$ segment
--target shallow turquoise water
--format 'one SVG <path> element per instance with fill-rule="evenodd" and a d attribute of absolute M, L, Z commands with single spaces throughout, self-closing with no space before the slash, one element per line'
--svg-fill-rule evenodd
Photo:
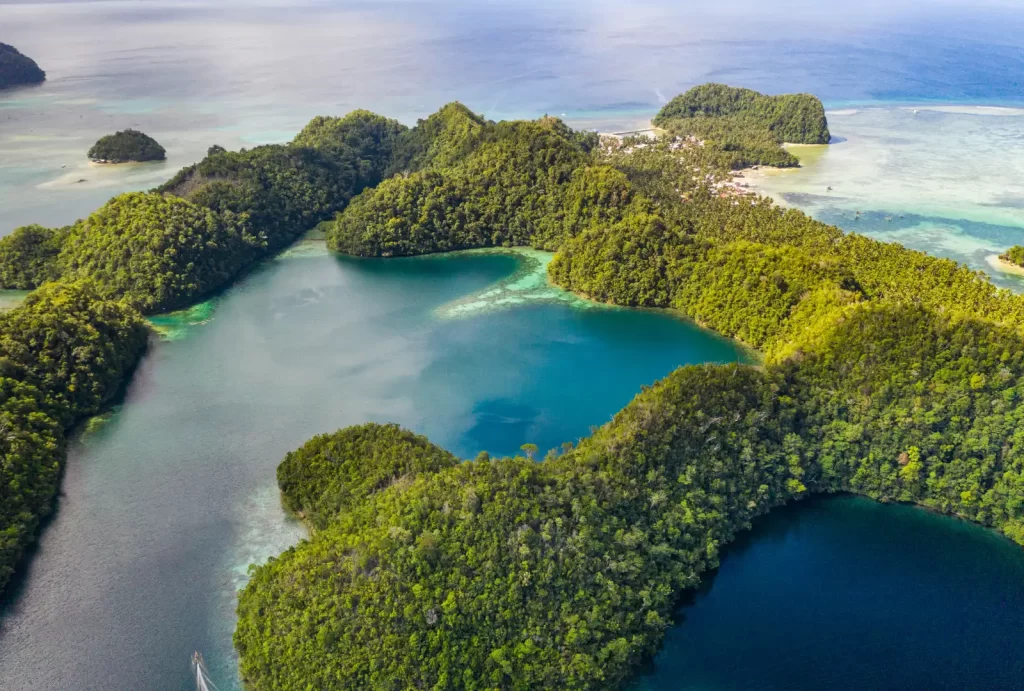
<path fill-rule="evenodd" d="M 837 142 L 826 147 L 792 147 L 803 163 L 800 169 L 752 174 L 752 185 L 782 203 L 800 208 L 818 219 L 857 232 L 963 262 L 975 270 L 986 271 L 999 286 L 1024 291 L 1024 278 L 996 271 L 990 259 L 1015 244 L 1024 243 L 1024 109 L 1007 107 L 874 105 L 830 111 L 828 124 Z"/>
<path fill-rule="evenodd" d="M 71 451 L 60 508 L 1 621 L 0 660 L 4 690 L 125 688 L 135 691 L 187 688 L 190 652 L 202 650 L 222 691 L 232 688 L 236 665 L 230 643 L 235 597 L 250 564 L 278 553 L 304 535 L 301 527 L 283 515 L 273 473 L 283 455 L 313 435 L 368 420 L 399 422 L 467 458 L 482 450 L 508 455 L 529 441 L 546 450 L 582 436 L 623 407 L 641 389 L 684 363 L 746 359 L 735 345 L 666 313 L 623 310 L 584 304 L 550 288 L 508 303 L 508 277 L 519 283 L 538 270 L 538 255 L 468 254 L 384 261 L 337 258 L 310 244 L 264 267 L 209 305 L 157 323 L 171 338 L 153 344 L 118 411 Z M 451 314 L 450 307 L 467 299 L 476 309 Z"/>

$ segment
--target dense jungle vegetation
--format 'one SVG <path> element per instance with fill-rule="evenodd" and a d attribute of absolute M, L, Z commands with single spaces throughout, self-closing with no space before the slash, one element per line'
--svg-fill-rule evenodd
<path fill-rule="evenodd" d="M 45 81 L 46 75 L 44 71 L 40 69 L 36 62 L 23 54 L 11 45 L 0 43 L 0 90 L 13 87 L 40 83 Z"/>
<path fill-rule="evenodd" d="M 26 546 L 34 539 L 41 519 L 50 512 L 58 486 L 66 435 L 77 421 L 100 411 L 121 389 L 147 344 L 148 332 L 138 312 L 121 303 L 103 300 L 92 284 L 85 281 L 49 284 L 29 295 L 22 305 L 0 315 L 0 426 L 4 432 L 0 437 L 0 591 L 6 585 Z"/>
<path fill-rule="evenodd" d="M 530 244 L 552 250 L 559 246 L 562 236 L 589 220 L 581 217 L 605 212 L 601 205 L 582 203 L 581 195 L 591 183 L 586 168 L 589 153 L 597 144 L 597 136 L 574 133 L 557 119 L 545 118 L 535 122 L 484 123 L 459 104 L 450 104 L 415 128 L 403 152 L 404 171 L 357 196 L 334 221 L 323 225 L 330 248 L 351 254 L 378 256 L 395 256 L 478 247 Z"/>
<path fill-rule="evenodd" d="M 0 285 L 7 289 L 31 290 L 45 282 L 57 280 L 60 276 L 57 260 L 71 227 L 53 229 L 34 224 L 19 228 L 10 234 L 0 239 Z"/>
<path fill-rule="evenodd" d="M 748 89 L 734 88 L 719 84 L 705 84 L 692 89 L 667 103 L 654 119 L 654 123 L 675 137 L 691 137 L 710 143 L 719 157 L 719 163 L 733 170 L 758 165 L 767 165 L 779 167 L 794 167 L 799 164 L 797 159 L 782 147 L 781 143 L 827 144 L 830 139 L 824 109 L 818 99 L 807 94 L 767 96 Z"/>
<path fill-rule="evenodd" d="M 0 287 L 30 289 L 52 280 L 91 279 L 104 297 L 123 297 L 146 315 L 186 306 L 223 287 L 256 262 L 276 252 L 345 205 L 363 187 L 380 182 L 392 159 L 391 150 L 407 128 L 394 121 L 361 110 L 342 118 L 314 118 L 290 144 L 263 146 L 234 153 L 213 146 L 204 160 L 179 172 L 174 178 L 153 192 L 122 194 L 87 218 L 59 231 L 28 225 L 0 239 Z"/>
<path fill-rule="evenodd" d="M 802 144 L 829 144 L 830 136 L 823 106 L 818 98 L 808 94 L 797 94 L 769 96 L 747 89 L 731 87 L 721 84 L 710 83 L 695 87 L 673 99 L 663 107 L 654 120 L 654 125 L 663 126 L 671 120 L 682 120 L 694 118 L 717 118 L 746 117 L 766 127 L 779 142 Z"/>
<path fill-rule="evenodd" d="M 0 279 L 5 287 L 37 288 L 24 305 L 0 316 L 0 421 L 4 426 L 0 483 L 0 587 L 53 503 L 67 431 L 114 397 L 145 348 L 147 333 L 140 316 L 198 301 L 320 222 L 331 248 L 360 256 L 394 256 L 476 247 L 525 244 L 557 251 L 549 269 L 552 282 L 595 299 L 623 305 L 675 308 L 710 327 L 762 350 L 763 366 L 686 366 L 644 391 L 606 426 L 535 463 L 529 444 L 524 457 L 458 462 L 450 453 L 395 425 L 365 425 L 317 437 L 285 458 L 277 473 L 285 504 L 308 520 L 315 535 L 255 571 L 240 598 L 236 637 L 243 675 L 252 689 L 615 689 L 659 644 L 681 590 L 696 585 L 726 542 L 760 513 L 813 492 L 853 491 L 885 501 L 909 501 L 990 526 L 1024 545 L 1024 301 L 959 264 L 842 231 L 723 185 L 750 143 L 828 139 L 827 126 L 811 96 L 773 97 L 712 85 L 673 100 L 659 122 L 732 129 L 739 148 L 706 136 L 603 142 L 551 118 L 494 124 L 453 103 L 411 128 L 362 110 L 341 118 L 315 118 L 291 143 L 230 152 L 218 147 L 154 192 L 122 195 L 67 229 L 28 226 L 0 240 Z"/>
<path fill-rule="evenodd" d="M 115 163 L 159 161 L 166 159 L 166 151 L 155 139 L 141 132 L 129 128 L 100 138 L 90 149 L 87 154 L 89 159 L 96 162 Z"/>
<path fill-rule="evenodd" d="M 100 411 L 126 383 L 145 346 L 148 332 L 141 316 L 185 306 L 222 287 L 259 260 L 280 249 L 347 203 L 362 187 L 379 182 L 393 161 L 392 151 L 409 128 L 362 110 L 341 118 L 316 118 L 289 144 L 232 152 L 213 146 L 204 161 L 185 169 L 156 192 L 120 194 L 87 218 L 62 229 L 26 226 L 0 239 L 0 287 L 35 290 L 21 307 L 0 315 L 0 424 L 5 432 L 0 441 L 0 593 L 7 584 L 26 546 L 35 538 L 41 519 L 50 511 L 57 490 L 66 437 L 78 422 Z M 403 151 L 416 148 L 408 142 Z"/>
<path fill-rule="evenodd" d="M 660 643 L 679 595 L 717 562 L 720 547 L 759 514 L 809 493 L 851 491 L 886 501 L 911 502 L 990 526 L 1024 545 L 1024 301 L 959 264 L 842 231 L 723 185 L 736 160 L 716 142 L 687 139 L 592 146 L 550 122 L 489 124 L 451 108 L 431 124 L 426 150 L 447 152 L 435 163 L 427 153 L 404 173 L 366 191 L 325 227 L 331 247 L 358 255 L 391 256 L 479 246 L 523 244 L 558 250 L 548 270 L 553 283 L 614 304 L 675 308 L 708 326 L 763 350 L 763 366 L 686 366 L 642 393 L 614 419 L 578 445 L 550 451 L 542 464 L 523 457 L 425 465 L 417 458 L 445 458 L 444 451 L 406 433 L 353 427 L 315 440 L 287 457 L 278 474 L 286 503 L 313 523 L 315 535 L 258 569 L 240 598 L 236 642 L 245 679 L 253 689 L 594 689 L 617 688 Z M 692 106 L 693 91 L 670 109 L 689 118 L 762 117 L 782 131 L 828 132 L 792 123 L 816 112 L 799 98 L 770 105 L 742 92 L 710 87 L 704 107 Z"/>

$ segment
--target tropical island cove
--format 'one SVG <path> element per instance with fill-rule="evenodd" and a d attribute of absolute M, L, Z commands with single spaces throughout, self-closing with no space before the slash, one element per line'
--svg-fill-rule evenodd
<path fill-rule="evenodd" d="M 86 218 L 65 227 L 22 226 L 0 240 L 0 289 L 32 292 L 0 316 L 5 443 L 0 582 L 8 598 L 34 586 L 33 562 L 56 559 L 53 551 L 33 549 L 64 486 L 54 525 L 97 511 L 116 515 L 128 473 L 106 473 L 107 503 L 77 507 L 74 488 L 96 487 L 102 477 L 64 459 L 105 458 L 125 472 L 140 460 L 117 436 L 124 429 L 150 453 L 180 445 L 192 460 L 153 470 L 171 487 L 216 437 L 229 437 L 241 461 L 226 461 L 225 474 L 269 471 L 240 462 L 265 453 L 249 435 L 254 420 L 269 430 L 260 442 L 278 453 L 277 489 L 254 498 L 248 522 L 230 529 L 264 536 L 251 551 L 232 555 L 214 607 L 236 609 L 233 633 L 211 629 L 210 639 L 233 641 L 241 681 L 247 689 L 671 689 L 672 657 L 699 649 L 676 614 L 694 596 L 693 620 L 714 600 L 711 582 L 740 576 L 720 563 L 726 550 L 757 551 L 744 538 L 751 526 L 780 526 L 837 501 L 857 520 L 815 523 L 815 545 L 899 518 L 920 557 L 947 583 L 969 589 L 971 577 L 999 584 L 975 594 L 981 627 L 960 632 L 970 652 L 956 659 L 945 646 L 892 674 L 907 688 L 934 683 L 936 664 L 949 688 L 1021 688 L 1020 632 L 1024 626 L 1024 297 L 992 283 L 973 266 L 848 231 L 848 224 L 893 223 L 878 211 L 830 207 L 844 229 L 755 194 L 775 175 L 812 175 L 832 138 L 823 103 L 808 94 L 775 96 L 709 83 L 669 99 L 653 121 L 658 137 L 602 137 L 552 118 L 493 122 L 453 102 L 411 127 L 368 111 L 312 119 L 290 142 L 231 151 L 219 146 L 151 191 L 119 194 Z M 792 626 L 814 626 L 815 578 L 842 579 L 840 559 L 824 572 L 809 555 L 782 551 L 774 557 L 799 587 Z M 959 591 L 943 591 L 941 602 L 897 601 L 885 590 L 864 593 L 928 627 Z M 513 356 L 534 374 L 522 403 L 511 403 L 516 386 L 487 363 Z M 593 401 L 608 388 L 621 410 L 599 427 Z M 962 553 L 928 548 L 941 530 L 963 532 Z M 198 487 L 185 513 L 218 501 L 217 489 Z M 764 688 L 780 688 L 791 668 L 761 670 Z M 342 371 L 357 400 L 338 398 L 330 379 Z M 166 607 L 181 607 L 211 584 L 197 581 Z M 434 419 L 450 409 L 462 426 L 458 435 Z M 569 439 L 549 420 L 577 415 Z M 896 626 L 899 635 L 925 649 L 919 630 Z M 426 371 L 432 374 L 421 394 L 403 390 Z M 992 556 L 1000 571 L 981 577 L 973 570 Z M 459 397 L 487 389 L 468 415 Z M 221 655 L 209 672 L 214 679 L 235 664 Z M 809 684 L 833 684 L 827 670 L 811 672 Z M 160 398 L 175 389 L 196 411 Z M 853 619 L 863 633 L 890 624 Z M 291 341 L 299 315 L 312 331 Z M 190 550 L 166 543 L 177 561 Z M 117 539 L 136 543 L 130 525 Z M 83 531 L 77 540 L 110 539 Z M 356 356 L 333 351 L 354 343 Z"/>
<path fill-rule="evenodd" d="M 2 690 L 567 689 L 646 691 L 1024 689 L 1023 277 L 1024 113 L 1018 106 L 1024 14 L 994 2 L 779 8 L 753 3 L 412 2 L 351 3 L 104 2 L 13 3 L 1 5 L 0 111 L 0 425 L 0 677 Z"/>

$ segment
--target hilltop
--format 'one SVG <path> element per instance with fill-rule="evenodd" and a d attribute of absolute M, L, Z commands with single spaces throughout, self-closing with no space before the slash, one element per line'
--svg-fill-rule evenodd
<path fill-rule="evenodd" d="M 42 83 L 46 77 L 46 73 L 39 67 L 35 61 L 24 55 L 11 45 L 0 43 L 0 90 L 20 86 Z"/>

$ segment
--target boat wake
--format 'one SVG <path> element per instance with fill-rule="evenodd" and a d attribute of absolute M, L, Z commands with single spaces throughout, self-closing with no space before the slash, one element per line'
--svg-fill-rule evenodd
<path fill-rule="evenodd" d="M 196 681 L 196 685 L 197 691 L 219 691 L 216 686 L 209 677 L 209 673 L 202 656 L 199 652 L 194 652 L 192 659 L 192 666 Z"/>

